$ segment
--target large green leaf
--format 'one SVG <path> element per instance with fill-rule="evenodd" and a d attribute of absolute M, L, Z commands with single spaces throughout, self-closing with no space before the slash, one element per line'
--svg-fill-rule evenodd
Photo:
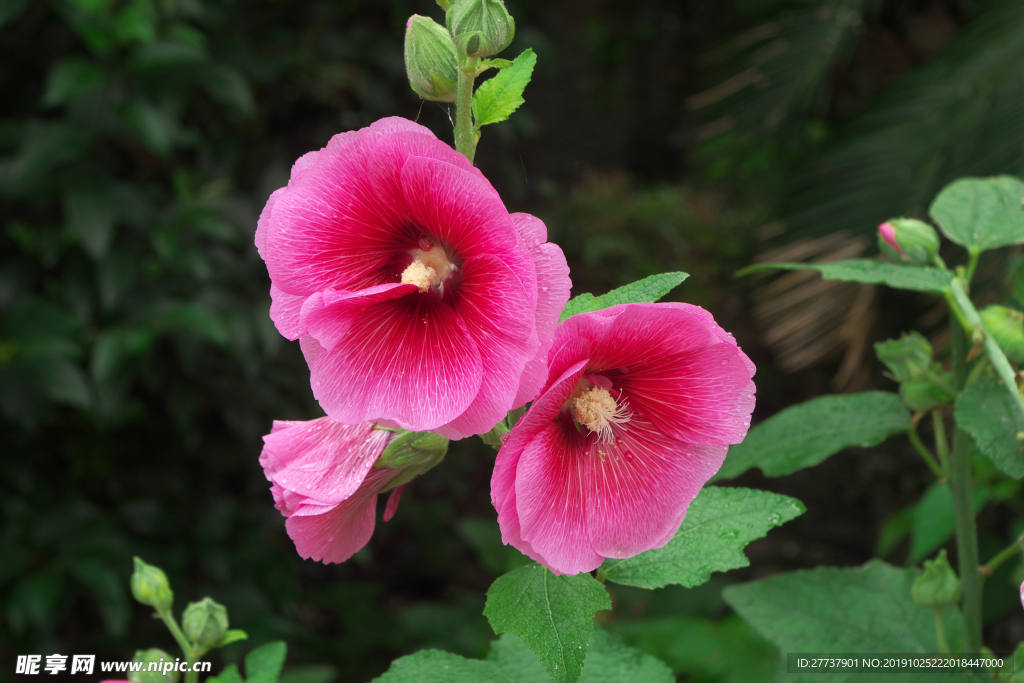
<path fill-rule="evenodd" d="M 928 210 L 948 238 L 964 247 L 986 250 L 1024 242 L 1024 182 L 1011 176 L 1000 176 L 989 178 L 962 178 L 946 186 L 935 199 Z"/>
<path fill-rule="evenodd" d="M 393 661 L 387 672 L 377 678 L 373 679 L 373 683 L 517 683 L 519 679 L 508 678 L 493 662 L 468 659 L 458 655 L 438 650 L 423 650 Z"/>
<path fill-rule="evenodd" d="M 535 53 L 529 47 L 515 59 L 510 66 L 503 69 L 493 77 L 481 84 L 473 96 L 472 107 L 476 128 L 506 120 L 524 101 L 522 95 L 531 78 L 537 58 Z"/>
<path fill-rule="evenodd" d="M 860 654 L 889 653 L 913 654 L 939 652 L 932 609 L 914 604 L 910 592 L 916 571 L 896 568 L 877 559 L 861 567 L 846 569 L 821 567 L 811 570 L 776 575 L 764 580 L 728 587 L 722 595 L 732 608 L 766 638 L 786 653 L 854 653 Z M 800 680 L 834 683 L 864 683 L 863 675 L 833 671 L 822 675 L 802 674 Z M 950 606 L 943 614 L 947 634 L 955 641 L 961 632 L 962 622 L 959 612 Z M 899 681 L 906 683 L 931 683 L 938 680 L 934 672 L 901 674 Z M 964 680 L 963 676 L 953 675 L 945 681 Z"/>
<path fill-rule="evenodd" d="M 662 548 L 646 551 L 630 558 L 606 560 L 599 571 L 610 581 L 647 588 L 659 588 L 671 584 L 693 587 L 706 582 L 713 571 L 725 571 L 750 565 L 742 550 L 750 541 L 762 537 L 771 529 L 805 512 L 804 506 L 793 498 L 763 491 L 741 488 L 705 487 L 691 504 L 680 528 L 670 542 Z"/>
<path fill-rule="evenodd" d="M 596 297 L 588 293 L 583 293 L 569 301 L 560 317 L 560 322 L 574 315 L 601 310 L 616 305 L 630 303 L 648 303 L 657 301 L 667 294 L 687 278 L 688 274 L 680 272 L 673 272 L 654 275 L 613 290 L 603 295 Z"/>
<path fill-rule="evenodd" d="M 277 683 L 285 660 L 287 648 L 286 643 L 282 641 L 275 641 L 261 646 L 248 653 L 245 658 L 245 666 L 247 683 Z"/>
<path fill-rule="evenodd" d="M 735 477 L 752 467 L 758 467 L 768 476 L 780 476 L 818 464 L 831 455 L 849 446 L 869 447 L 876 445 L 889 436 L 906 431 L 911 425 L 910 413 L 896 394 L 887 392 L 866 392 L 857 394 L 825 396 L 787 408 L 751 429 L 742 443 L 730 447 L 728 457 L 715 479 Z"/>
<path fill-rule="evenodd" d="M 826 263 L 768 263 L 751 266 L 738 272 L 737 276 L 768 270 L 818 270 L 824 279 L 865 283 L 870 284 L 884 284 L 894 288 L 935 293 L 940 294 L 948 289 L 952 273 L 935 268 L 924 266 L 894 264 L 870 259 L 853 259 Z"/>
<path fill-rule="evenodd" d="M 1024 442 L 1017 436 L 1024 431 L 1024 425 L 1005 386 L 994 376 L 984 375 L 964 390 L 957 399 L 955 409 L 955 419 L 958 425 L 972 436 L 979 450 L 985 455 L 1004 473 L 1018 479 L 1024 476 Z"/>
<path fill-rule="evenodd" d="M 484 613 L 496 633 L 512 632 L 521 638 L 539 658 L 556 683 L 575 683 L 580 675 L 586 653 L 586 645 L 593 630 L 593 616 L 599 609 L 611 609 L 611 602 L 603 586 L 589 574 L 570 576 L 556 576 L 543 566 L 532 564 L 515 570 L 497 579 L 489 589 Z"/>

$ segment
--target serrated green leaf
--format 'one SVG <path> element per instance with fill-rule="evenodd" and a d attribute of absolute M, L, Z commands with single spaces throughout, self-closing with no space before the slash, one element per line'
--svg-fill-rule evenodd
<path fill-rule="evenodd" d="M 818 270 L 824 279 L 857 282 L 869 284 L 884 284 L 894 288 L 943 294 L 948 288 L 953 274 L 936 268 L 923 266 L 892 264 L 869 259 L 854 259 L 827 263 L 775 263 L 759 264 L 745 268 L 737 273 L 737 277 L 768 270 Z"/>
<path fill-rule="evenodd" d="M 879 560 L 873 560 L 859 568 L 843 569 L 822 567 L 811 570 L 776 575 L 764 580 L 728 587 L 723 594 L 726 602 L 761 634 L 783 652 L 808 653 L 898 653 L 909 654 L 938 652 L 933 611 L 929 608 L 916 605 L 911 599 L 911 588 L 915 574 L 914 569 L 898 569 Z M 832 671 L 821 675 L 801 674 L 801 680 L 835 683 L 863 683 L 863 674 Z M 946 633 L 955 641 L 963 629 L 959 611 L 951 607 L 943 611 Z M 931 683 L 937 679 L 935 673 L 901 673 L 900 680 L 910 683 Z M 963 680 L 955 674 L 948 681 Z M 955 652 L 957 643 L 951 643 Z"/>
<path fill-rule="evenodd" d="M 772 528 L 797 517 L 806 510 L 802 503 L 790 497 L 758 490 L 738 488 L 705 487 L 692 502 L 679 529 L 666 546 L 644 552 L 626 559 L 606 559 L 599 572 L 610 581 L 647 588 L 660 588 L 673 583 L 691 587 L 705 583 L 713 572 L 748 566 L 749 562 L 741 550 L 751 541 L 764 536 Z"/>
<path fill-rule="evenodd" d="M 506 120 L 524 101 L 522 95 L 531 78 L 537 55 L 529 47 L 515 59 L 510 66 L 504 68 L 492 78 L 484 82 L 473 95 L 472 110 L 476 128 Z"/>
<path fill-rule="evenodd" d="M 556 576 L 540 565 L 534 564 L 520 568 L 497 579 L 489 589 L 484 613 L 496 634 L 512 632 L 521 638 L 539 658 L 555 683 L 574 683 L 578 680 L 586 654 L 586 645 L 594 628 L 593 616 L 599 609 L 611 609 L 611 602 L 604 587 L 589 574 L 570 576 Z"/>
<path fill-rule="evenodd" d="M 946 186 L 938 195 L 929 208 L 929 212 L 948 238 L 964 247 L 977 249 L 982 251 L 1024 242 L 1024 182 L 1012 176 L 998 176 L 990 178 L 962 178 Z"/>
<path fill-rule="evenodd" d="M 285 660 L 287 648 L 284 641 L 275 641 L 256 648 L 247 654 L 245 658 L 246 683 L 277 683 Z"/>
<path fill-rule="evenodd" d="M 983 375 L 963 391 L 956 400 L 955 411 L 955 422 L 973 437 L 979 450 L 987 457 L 1005 474 L 1018 479 L 1024 476 L 1024 442 L 1018 436 L 1024 429 L 1024 424 L 1007 389 L 999 379 L 990 375 Z"/>
<path fill-rule="evenodd" d="M 831 455 L 849 446 L 869 447 L 876 445 L 889 436 L 905 431 L 911 426 L 911 415 L 896 394 L 887 392 L 866 392 L 857 394 L 824 396 L 783 410 L 750 430 L 742 444 L 731 446 L 724 465 L 714 479 L 732 478 L 755 466 L 760 468 L 766 476 L 780 476 L 820 463 Z"/>
<path fill-rule="evenodd" d="M 206 679 L 206 683 L 246 683 L 239 673 L 236 664 L 230 664 L 217 675 Z"/>
<path fill-rule="evenodd" d="M 648 303 L 658 301 L 687 278 L 688 274 L 680 272 L 671 272 L 654 275 L 618 288 L 596 298 L 591 293 L 583 293 L 568 302 L 560 317 L 560 322 L 574 315 L 601 310 L 616 305 L 628 303 Z"/>
<path fill-rule="evenodd" d="M 618 683 L 626 681 L 630 683 L 674 683 L 675 677 L 669 667 L 657 658 L 630 647 L 615 642 L 605 631 L 598 629 L 591 636 L 587 650 L 587 657 L 579 683 Z"/>
<path fill-rule="evenodd" d="M 492 662 L 468 659 L 454 654 L 438 650 L 423 650 L 395 660 L 384 674 L 374 679 L 372 683 L 510 683 L 510 679 Z"/>
<path fill-rule="evenodd" d="M 333 666 L 327 665 L 308 665 L 298 667 L 290 668 L 281 675 L 279 683 L 331 683 L 337 679 L 337 671 Z"/>

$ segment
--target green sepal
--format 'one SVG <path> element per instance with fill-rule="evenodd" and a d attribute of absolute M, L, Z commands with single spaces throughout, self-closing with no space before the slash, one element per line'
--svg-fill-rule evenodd
<path fill-rule="evenodd" d="M 223 638 L 214 645 L 214 647 L 220 648 L 232 643 L 249 639 L 246 631 L 239 629 L 230 629 L 224 634 Z"/>
<path fill-rule="evenodd" d="M 946 550 L 942 549 L 934 560 L 925 560 L 924 569 L 915 577 L 912 587 L 912 600 L 919 605 L 929 607 L 939 607 L 954 606 L 959 602 L 961 594 L 960 582 L 949 563 L 946 556 Z"/>
<path fill-rule="evenodd" d="M 927 339 L 918 332 L 912 332 L 899 338 L 876 343 L 874 346 L 877 357 L 890 371 L 894 380 L 898 382 L 904 382 L 925 374 L 932 362 L 933 350 Z"/>

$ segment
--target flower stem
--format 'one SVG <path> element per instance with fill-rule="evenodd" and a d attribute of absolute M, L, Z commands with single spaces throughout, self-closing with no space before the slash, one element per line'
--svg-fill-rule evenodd
<path fill-rule="evenodd" d="M 965 278 L 967 283 L 969 284 L 973 277 L 977 266 L 980 254 L 980 249 L 976 246 L 971 246 L 969 249 L 969 260 Z"/>
<path fill-rule="evenodd" d="M 198 673 L 193 671 L 195 662 L 197 658 L 192 646 L 180 628 L 171 611 L 167 610 L 158 610 L 156 614 L 165 624 L 183 652 L 188 662 L 188 670 L 185 676 L 185 683 L 198 683 Z"/>
<path fill-rule="evenodd" d="M 465 156 L 472 163 L 475 155 L 476 137 L 472 120 L 472 109 L 473 87 L 477 67 L 478 59 L 468 59 L 459 70 L 459 79 L 457 85 L 455 139 L 457 151 Z"/>
<path fill-rule="evenodd" d="M 926 462 L 937 478 L 941 479 L 946 476 L 943 470 L 935 460 L 932 454 L 923 443 L 917 433 L 915 428 L 911 427 L 907 432 L 908 437 L 914 447 Z"/>
<path fill-rule="evenodd" d="M 942 615 L 943 608 L 939 607 L 933 607 L 937 640 L 938 647 L 941 653 L 951 653 L 945 631 L 944 623 Z"/>
<path fill-rule="evenodd" d="M 991 559 L 981 569 L 982 576 L 985 577 L 989 576 L 993 573 L 1006 561 L 1010 559 L 1019 553 L 1024 552 L 1024 533 L 1012 543 Z"/>
<path fill-rule="evenodd" d="M 971 444 L 969 435 L 958 427 L 954 434 L 953 448 L 949 462 L 950 489 L 952 494 L 956 528 L 958 562 L 962 593 L 962 606 L 965 637 L 964 642 L 965 652 L 972 653 L 979 652 L 981 645 L 981 611 L 982 583 L 979 568 L 977 536 L 972 498 Z"/>
<path fill-rule="evenodd" d="M 932 417 L 934 437 L 939 460 L 944 476 L 949 477 L 949 448 L 943 421 L 942 412 L 940 408 L 936 408 L 932 410 Z"/>

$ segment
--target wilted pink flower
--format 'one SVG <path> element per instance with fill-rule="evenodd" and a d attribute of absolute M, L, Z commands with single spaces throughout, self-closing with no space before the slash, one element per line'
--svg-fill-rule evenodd
<path fill-rule="evenodd" d="M 375 463 L 396 436 L 395 432 L 380 429 L 370 422 L 345 426 L 326 417 L 310 421 L 275 421 L 271 433 L 264 437 L 265 445 L 259 459 L 268 480 L 272 482 L 271 490 L 276 506 L 287 518 L 286 529 L 301 557 L 329 563 L 344 562 L 368 542 L 374 530 L 377 493 L 391 490 L 383 518 L 387 522 L 395 513 L 406 484 L 414 475 L 437 463 L 412 462 L 400 467 L 373 467 Z"/>
<path fill-rule="evenodd" d="M 531 400 L 546 377 L 545 359 L 555 324 L 569 294 L 568 268 L 560 248 L 547 242 L 542 221 L 525 214 L 509 214 L 495 191 L 476 168 L 427 129 L 402 118 L 386 118 L 364 129 L 336 135 L 324 149 L 304 155 L 293 165 L 289 185 L 272 193 L 259 219 L 255 242 L 271 276 L 272 318 L 284 337 L 299 339 L 311 371 L 313 393 L 329 416 L 347 425 L 373 420 L 415 431 L 435 430 L 453 439 L 487 431 L 511 409 Z"/>
<path fill-rule="evenodd" d="M 665 545 L 679 528 L 690 502 L 723 462 L 729 445 L 741 442 L 747 432 L 754 403 L 753 364 L 705 310 L 687 304 L 667 303 L 622 305 L 570 318 L 558 326 L 549 357 L 549 380 L 525 416 L 516 424 L 498 455 L 491 483 L 491 493 L 504 541 L 558 573 L 573 574 L 594 570 L 608 557 L 625 557 Z"/>

